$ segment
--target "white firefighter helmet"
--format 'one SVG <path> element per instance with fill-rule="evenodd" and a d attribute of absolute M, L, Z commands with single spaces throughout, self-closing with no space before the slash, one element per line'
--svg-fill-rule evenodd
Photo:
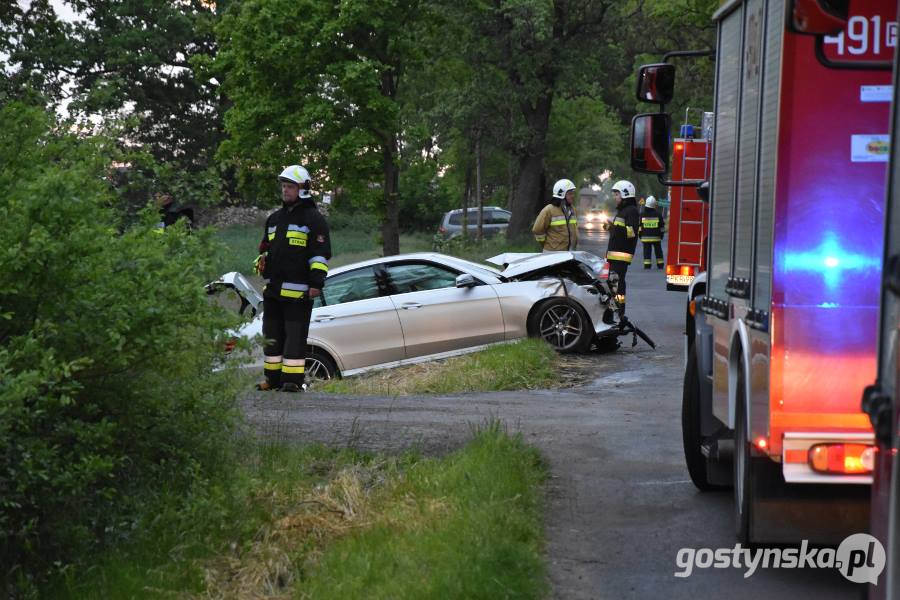
<path fill-rule="evenodd" d="M 565 198 L 567 192 L 576 189 L 575 184 L 571 180 L 565 179 L 561 179 L 556 182 L 553 187 L 553 197 L 556 198 L 561 199 Z"/>
<path fill-rule="evenodd" d="M 612 191 L 618 191 L 623 199 L 628 198 L 635 198 L 635 189 L 634 185 L 630 182 L 626 180 L 618 180 L 612 187 Z"/>
<path fill-rule="evenodd" d="M 278 177 L 279 181 L 287 181 L 295 183 L 300 186 L 300 191 L 299 196 L 305 198 L 310 196 L 309 192 L 311 179 L 308 171 L 303 166 L 297 165 L 290 165 L 284 169 Z"/>
<path fill-rule="evenodd" d="M 654 196 L 651 195 L 646 198 L 645 205 L 645 207 L 650 208 L 655 208 L 657 204 L 657 202 Z"/>

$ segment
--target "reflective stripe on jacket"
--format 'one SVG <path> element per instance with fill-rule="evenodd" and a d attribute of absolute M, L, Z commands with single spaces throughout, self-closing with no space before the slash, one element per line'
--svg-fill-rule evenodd
<path fill-rule="evenodd" d="M 534 223 L 533 232 L 535 238 L 542 246 L 544 250 L 575 250 L 577 246 L 577 217 L 573 208 L 569 206 L 566 212 L 560 206 L 549 204 L 541 210 Z"/>

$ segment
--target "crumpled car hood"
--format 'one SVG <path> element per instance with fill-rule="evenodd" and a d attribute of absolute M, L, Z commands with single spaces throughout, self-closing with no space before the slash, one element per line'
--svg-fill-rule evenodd
<path fill-rule="evenodd" d="M 597 274 L 601 273 L 605 260 L 591 253 L 582 251 L 561 251 L 559 252 L 531 253 L 505 253 L 486 259 L 487 262 L 503 267 L 502 275 L 507 278 L 517 277 L 546 268 L 546 267 L 564 263 L 574 260 L 586 264 Z"/>

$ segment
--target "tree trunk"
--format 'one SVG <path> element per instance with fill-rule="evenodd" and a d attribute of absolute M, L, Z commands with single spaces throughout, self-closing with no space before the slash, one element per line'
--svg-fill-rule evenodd
<path fill-rule="evenodd" d="M 536 215 L 548 193 L 543 187 L 544 181 L 544 160 L 546 152 L 546 142 L 553 96 L 553 91 L 548 91 L 533 105 L 529 104 L 522 106 L 523 116 L 531 131 L 531 138 L 528 144 L 519 155 L 519 168 L 513 202 L 510 208 L 512 214 L 509 226 L 509 235 L 517 237 L 525 235 L 530 229 Z"/>
<path fill-rule="evenodd" d="M 468 240 L 468 214 L 469 200 L 471 192 L 471 187 L 472 169 L 471 164 L 467 165 L 465 186 L 463 196 L 462 219 L 462 236 L 463 240 Z"/>
<path fill-rule="evenodd" d="M 399 169 L 395 161 L 396 139 L 392 136 L 389 143 L 382 148 L 383 158 L 384 182 L 384 219 L 382 226 L 383 255 L 387 256 L 399 254 L 399 212 L 398 197 Z"/>
<path fill-rule="evenodd" d="M 481 163 L 480 140 L 480 131 L 476 140 L 476 182 L 475 189 L 477 197 L 478 218 L 477 227 L 477 241 L 481 242 L 483 238 L 483 223 L 484 219 L 483 212 L 483 200 L 481 186 Z"/>

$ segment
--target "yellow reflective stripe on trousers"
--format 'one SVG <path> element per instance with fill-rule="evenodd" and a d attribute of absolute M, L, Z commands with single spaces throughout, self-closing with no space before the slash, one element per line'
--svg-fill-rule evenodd
<path fill-rule="evenodd" d="M 640 238 L 642 242 L 657 242 L 661 241 L 661 237 L 642 237 Z"/>
<path fill-rule="evenodd" d="M 624 262 L 631 263 L 634 255 L 628 253 L 622 252 L 612 251 L 608 251 L 606 257 L 609 260 L 616 260 Z"/>
<path fill-rule="evenodd" d="M 265 362 L 264 365 L 264 369 L 267 370 L 281 370 L 282 368 L 282 363 L 280 362 Z"/>
<path fill-rule="evenodd" d="M 303 374 L 305 371 L 305 367 L 301 365 L 302 366 L 292 366 L 284 365 L 281 371 L 285 374 Z"/>

